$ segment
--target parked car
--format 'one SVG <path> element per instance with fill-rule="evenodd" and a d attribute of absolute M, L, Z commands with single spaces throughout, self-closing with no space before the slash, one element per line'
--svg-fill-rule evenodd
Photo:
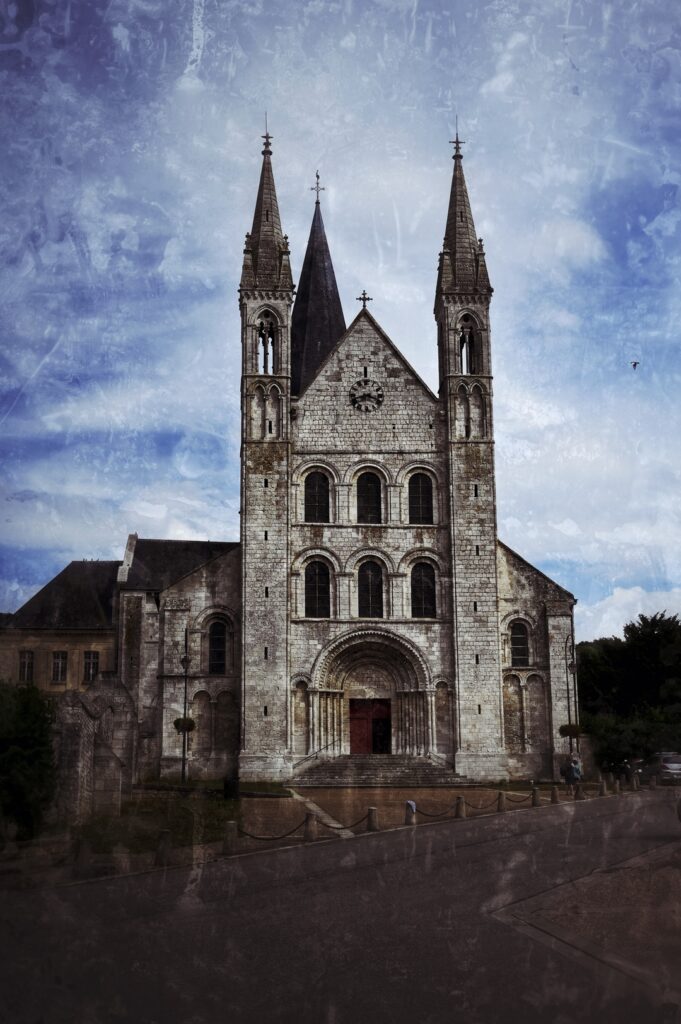
<path fill-rule="evenodd" d="M 681 784 L 681 753 L 664 751 L 652 755 L 644 764 L 639 775 L 642 782 L 649 782 L 652 777 L 656 778 L 659 783 Z"/>

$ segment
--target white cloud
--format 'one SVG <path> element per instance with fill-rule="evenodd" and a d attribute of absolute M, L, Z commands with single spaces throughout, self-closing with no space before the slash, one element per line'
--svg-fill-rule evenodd
<path fill-rule="evenodd" d="M 681 614 L 681 588 L 672 588 L 668 590 L 647 591 L 639 586 L 628 588 L 615 588 L 611 595 L 591 605 L 577 604 L 575 611 L 575 622 L 576 640 L 581 641 L 610 636 L 623 636 L 623 626 L 636 619 L 639 614 L 651 615 L 665 610 L 668 614 Z"/>

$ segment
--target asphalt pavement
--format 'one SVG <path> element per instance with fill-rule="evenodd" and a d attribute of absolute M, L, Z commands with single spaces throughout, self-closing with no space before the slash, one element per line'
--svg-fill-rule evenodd
<path fill-rule="evenodd" d="M 679 923 L 678 907 L 665 907 L 664 888 L 651 895 L 650 872 L 679 855 L 681 832 L 674 791 L 659 791 L 503 814 L 473 821 L 449 821 L 204 863 L 198 857 L 192 868 L 176 868 L 3 895 L 0 918 L 2 1006 L 10 1024 L 245 1024 L 252 1022 L 311 1024 L 438 1024 L 446 1022 L 528 1024 L 681 1024 L 673 966 L 681 956 L 672 927 L 668 946 L 659 950 L 659 979 L 655 961 L 638 970 L 636 948 L 661 915 Z M 626 902 L 619 907 L 618 934 L 618 955 L 600 953 L 592 911 L 602 926 L 618 887 L 612 877 L 627 879 Z"/>

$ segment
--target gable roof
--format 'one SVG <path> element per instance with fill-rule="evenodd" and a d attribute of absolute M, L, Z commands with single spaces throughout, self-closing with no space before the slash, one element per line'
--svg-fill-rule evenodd
<path fill-rule="evenodd" d="M 46 629 L 111 628 L 113 623 L 113 611 L 118 569 L 121 561 L 73 561 L 16 612 L 8 626 L 20 628 Z"/>
<path fill-rule="evenodd" d="M 577 598 L 569 591 L 558 584 L 550 577 L 530 563 L 498 538 L 497 543 L 499 547 L 504 549 L 512 558 L 520 562 L 562 594 L 574 603 L 577 603 Z"/>
<path fill-rule="evenodd" d="M 128 590 L 162 591 L 181 578 L 220 555 L 239 547 L 239 542 L 227 542 L 151 539 L 140 538 L 136 540 L 132 562 L 125 582 L 121 582 L 121 589 Z"/>
<path fill-rule="evenodd" d="M 321 374 L 323 370 L 346 339 L 350 336 L 358 322 L 363 319 L 367 320 L 404 368 L 420 385 L 432 401 L 439 402 L 438 398 L 399 350 L 394 343 L 367 309 L 363 307 L 337 342 L 334 347 L 320 364 L 314 376 L 310 379 L 305 387 L 301 392 L 301 397 L 307 391 L 309 387 Z"/>

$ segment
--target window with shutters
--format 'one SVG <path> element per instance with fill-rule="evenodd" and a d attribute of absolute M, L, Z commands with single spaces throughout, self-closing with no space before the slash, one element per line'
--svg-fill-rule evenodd
<path fill-rule="evenodd" d="M 365 472 L 360 475 L 357 481 L 357 523 L 378 524 L 382 523 L 381 508 L 381 480 L 375 473 Z"/>
<path fill-rule="evenodd" d="M 411 575 L 411 613 L 413 618 L 436 618 L 436 584 L 434 567 L 430 563 L 421 562 L 414 564 Z"/>
<path fill-rule="evenodd" d="M 527 626 L 520 622 L 516 622 L 511 625 L 510 637 L 511 641 L 511 663 L 513 667 L 525 667 L 529 665 L 529 638 Z"/>
<path fill-rule="evenodd" d="M 307 523 L 326 523 L 330 522 L 329 513 L 330 506 L 329 499 L 329 480 L 325 473 L 315 471 L 306 475 L 304 489 L 304 518 Z"/>
<path fill-rule="evenodd" d="M 330 618 L 330 574 L 328 566 L 322 561 L 316 560 L 309 563 L 305 569 L 305 618 Z"/>
<path fill-rule="evenodd" d="M 409 480 L 409 524 L 433 524 L 433 490 L 431 477 L 423 473 L 414 473 Z"/>
<path fill-rule="evenodd" d="M 358 574 L 358 617 L 375 618 L 383 618 L 383 574 L 381 566 L 377 563 L 372 561 L 366 561 L 360 566 Z"/>

